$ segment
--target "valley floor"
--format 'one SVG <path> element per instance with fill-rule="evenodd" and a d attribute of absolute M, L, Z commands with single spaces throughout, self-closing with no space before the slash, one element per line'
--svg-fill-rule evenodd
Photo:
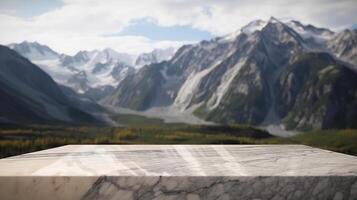
<path fill-rule="evenodd" d="M 73 127 L 51 126 L 20 126 L 0 125 L 0 158 L 36 151 L 69 144 L 172 144 L 302 144 L 357 156 L 357 130 L 331 130 L 307 132 L 290 137 L 280 137 L 274 136 L 263 130 L 252 127 L 239 125 L 229 126 L 205 125 L 191 125 L 175 123 L 164 123 L 156 118 L 149 122 L 144 118 L 138 118 L 137 116 L 128 115 L 119 117 L 126 119 L 127 127 Z"/>
<path fill-rule="evenodd" d="M 160 107 L 152 108 L 142 112 L 128 109 L 127 108 L 113 107 L 106 105 L 101 105 L 110 110 L 117 113 L 113 113 L 112 117 L 123 115 L 122 116 L 132 115 L 135 119 L 135 116 L 141 116 L 146 118 L 146 119 L 151 121 L 156 119 L 162 122 L 160 123 L 182 123 L 196 125 L 213 125 L 216 123 L 203 120 L 199 118 L 192 114 L 192 110 L 196 109 L 194 108 L 190 110 L 180 111 L 171 106 L 165 107 Z M 258 127 L 267 131 L 272 135 L 280 137 L 291 137 L 299 133 L 296 131 L 286 130 L 278 119 L 272 111 L 270 111 L 269 115 L 265 121 Z M 106 117 L 111 120 L 110 121 L 111 124 L 119 126 L 124 124 L 121 124 L 121 120 L 126 120 L 121 117 L 116 124 L 110 117 Z M 136 125 L 134 120 L 132 125 Z"/>
<path fill-rule="evenodd" d="M 209 122 L 201 119 L 197 117 L 192 114 L 191 110 L 188 110 L 183 112 L 179 111 L 173 107 L 172 106 L 164 107 L 157 107 L 149 109 L 145 111 L 137 111 L 125 108 L 116 107 L 112 107 L 107 105 L 101 105 L 112 111 L 115 111 L 118 115 L 123 114 L 128 114 L 147 117 L 148 118 L 154 118 L 161 119 L 163 122 L 168 123 L 184 123 L 188 124 L 205 125 L 214 124 L 213 122 Z"/>

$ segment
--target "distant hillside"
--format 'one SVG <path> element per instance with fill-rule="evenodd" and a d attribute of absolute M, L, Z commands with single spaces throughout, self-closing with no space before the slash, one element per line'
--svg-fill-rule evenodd
<path fill-rule="evenodd" d="M 99 121 L 87 113 L 75 107 L 63 93 L 57 84 L 53 81 L 51 77 L 27 59 L 21 56 L 16 52 L 4 46 L 0 46 L 0 122 L 5 123 L 38 124 L 38 123 L 61 124 L 84 124 L 99 123 Z"/>

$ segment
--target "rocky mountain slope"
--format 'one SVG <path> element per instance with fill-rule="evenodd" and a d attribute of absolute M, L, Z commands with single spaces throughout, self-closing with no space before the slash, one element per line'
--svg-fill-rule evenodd
<path fill-rule="evenodd" d="M 98 124 L 100 122 L 89 114 L 76 107 L 63 93 L 61 89 L 53 80 L 53 79 L 38 67 L 25 58 L 20 55 L 16 52 L 4 46 L 0 46 L 0 123 L 7 123 L 36 124 L 42 123 L 51 124 Z"/>
<path fill-rule="evenodd" d="M 277 124 L 288 129 L 337 128 L 355 127 L 357 92 L 355 65 L 356 35 L 354 31 L 347 31 L 336 33 L 324 28 L 318 28 L 312 25 L 304 25 L 298 21 L 282 22 L 272 17 L 268 22 L 260 20 L 251 22 L 240 30 L 228 35 L 192 45 L 186 45 L 180 48 L 170 60 L 163 62 L 144 66 L 137 73 L 126 77 L 113 93 L 101 102 L 105 104 L 137 110 L 145 110 L 155 107 L 170 106 L 180 112 L 185 112 L 189 111 L 203 119 L 221 123 L 244 123 L 256 125 Z"/>
<path fill-rule="evenodd" d="M 339 58 L 343 60 L 352 64 L 355 70 L 357 70 L 357 30 L 349 30 L 347 29 L 337 34 L 332 38 L 328 41 L 327 46 L 330 51 Z"/>
<path fill-rule="evenodd" d="M 323 128 L 357 128 L 357 74 L 342 63 L 336 60 L 330 55 L 326 53 L 303 53 L 296 56 L 291 64 L 288 65 L 287 68 L 276 83 L 277 111 L 289 129 L 300 129 L 305 130 Z"/>

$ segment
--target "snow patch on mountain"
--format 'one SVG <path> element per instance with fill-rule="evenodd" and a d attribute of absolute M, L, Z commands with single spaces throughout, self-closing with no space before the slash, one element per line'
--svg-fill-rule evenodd
<path fill-rule="evenodd" d="M 63 67 L 62 64 L 59 59 L 51 59 L 49 60 L 36 60 L 32 61 L 33 63 L 37 65 L 43 70 L 51 76 L 55 81 L 63 85 L 66 85 L 68 78 L 69 77 L 73 75 L 73 74 L 77 72 L 75 69 L 67 68 L 68 67 Z"/>

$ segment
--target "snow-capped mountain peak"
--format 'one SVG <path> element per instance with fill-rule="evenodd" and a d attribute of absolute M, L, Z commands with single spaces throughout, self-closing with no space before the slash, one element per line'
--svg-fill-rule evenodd
<path fill-rule="evenodd" d="M 271 16 L 268 22 L 269 23 L 283 23 L 281 21 L 276 18 L 272 16 Z"/>
<path fill-rule="evenodd" d="M 241 30 L 240 29 L 236 31 L 231 33 L 224 36 L 223 36 L 221 40 L 226 41 L 231 41 L 235 40 L 237 36 L 241 34 Z"/>
<path fill-rule="evenodd" d="M 118 62 L 120 62 L 119 61 L 129 65 L 133 65 L 134 63 L 135 57 L 136 56 L 125 53 L 120 53 L 110 48 L 105 48 L 103 51 L 99 52 L 99 54 L 102 53 L 106 56 L 107 61 Z"/>
<path fill-rule="evenodd" d="M 335 34 L 334 32 L 328 29 L 324 28 L 319 28 L 309 24 L 308 25 L 304 25 L 298 21 L 293 20 L 286 23 L 286 25 L 287 25 L 298 33 L 303 38 L 307 40 L 315 40 L 315 42 L 324 42 L 327 40 L 332 38 Z"/>
<path fill-rule="evenodd" d="M 141 67 L 148 64 L 157 63 L 162 61 L 171 59 L 174 54 L 175 54 L 176 50 L 175 48 L 169 47 L 171 48 L 161 49 L 155 49 L 152 51 L 148 53 L 146 53 L 140 54 L 136 60 L 135 64 L 136 68 L 140 68 Z"/>
<path fill-rule="evenodd" d="M 259 31 L 267 25 L 267 22 L 262 20 L 256 20 L 254 21 L 253 21 L 248 24 L 241 29 L 241 33 L 242 32 L 246 34 L 250 34 L 256 31 Z"/>
<path fill-rule="evenodd" d="M 16 51 L 23 56 L 31 60 L 43 60 L 54 59 L 58 57 L 59 55 L 58 53 L 51 49 L 47 46 L 46 45 L 42 45 L 36 42 L 32 42 L 24 41 L 18 44 L 14 43 L 7 45 L 12 49 Z"/>
<path fill-rule="evenodd" d="M 248 24 L 244 26 L 240 29 L 227 35 L 223 36 L 223 40 L 228 41 L 232 41 L 236 39 L 236 37 L 242 33 L 249 35 L 257 31 L 261 31 L 268 23 L 280 23 L 280 21 L 279 21 L 273 17 L 271 17 L 269 21 L 260 20 L 260 19 L 249 22 Z"/>

